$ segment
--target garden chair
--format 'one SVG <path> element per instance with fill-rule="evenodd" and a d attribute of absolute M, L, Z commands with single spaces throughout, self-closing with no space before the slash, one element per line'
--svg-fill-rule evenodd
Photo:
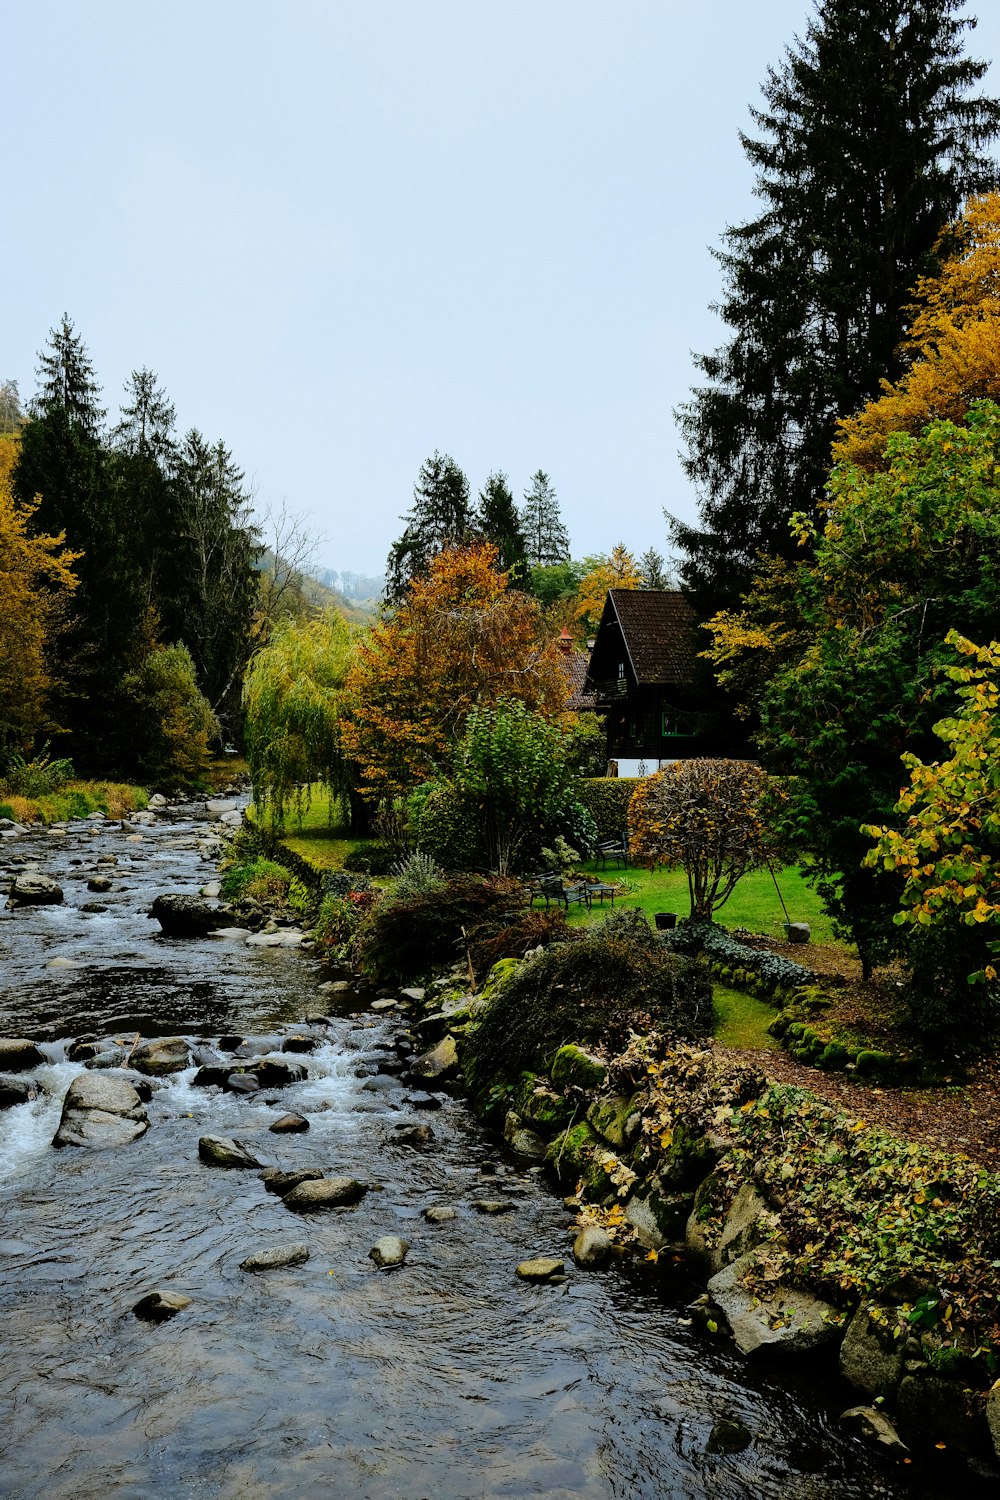
<path fill-rule="evenodd" d="M 613 859 L 620 868 L 628 868 L 628 847 L 627 834 L 624 833 L 615 838 L 602 841 L 598 844 L 596 852 L 596 861 L 600 869 L 606 868 L 609 861 Z"/>

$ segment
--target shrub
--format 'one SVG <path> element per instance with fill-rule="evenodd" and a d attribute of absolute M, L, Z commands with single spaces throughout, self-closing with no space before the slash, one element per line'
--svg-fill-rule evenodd
<path fill-rule="evenodd" d="M 505 958 L 522 959 L 526 953 L 539 946 L 547 947 L 555 943 L 573 940 L 577 932 L 567 926 L 564 911 L 554 909 L 550 911 L 530 910 L 524 912 L 508 925 L 490 931 L 489 924 L 483 924 L 478 935 L 469 943 L 470 954 L 475 974 L 479 976 L 487 974 L 494 964 Z"/>
<path fill-rule="evenodd" d="M 639 778 L 598 777 L 582 780 L 576 790 L 579 801 L 593 819 L 599 841 L 619 837 L 628 828 L 628 810 L 632 795 L 639 783 Z"/>
<path fill-rule="evenodd" d="M 446 870 L 468 870 L 484 865 L 486 857 L 479 834 L 478 821 L 470 815 L 469 807 L 458 791 L 446 781 L 427 782 L 413 793 L 407 803 L 414 846 L 428 855 Z"/>
<path fill-rule="evenodd" d="M 374 841 L 365 841 L 358 843 L 343 861 L 343 867 L 346 871 L 377 876 L 389 875 L 393 862 L 393 854 L 384 844 Z"/>
<path fill-rule="evenodd" d="M 379 979 L 398 980 L 426 973 L 435 965 L 462 958 L 466 945 L 509 927 L 525 914 L 525 888 L 513 879 L 455 875 L 437 890 L 403 898 L 387 897 L 366 913 L 352 945 L 352 955 L 359 967 Z"/>
<path fill-rule="evenodd" d="M 796 988 L 816 982 L 816 975 L 810 970 L 780 955 L 744 945 L 716 924 L 685 921 L 661 935 L 661 939 L 672 951 L 692 956 L 704 952 L 711 960 L 739 969 L 748 970 L 771 992 L 781 986 Z"/>
<path fill-rule="evenodd" d="M 711 978 L 707 966 L 670 952 L 654 935 L 640 911 L 618 912 L 574 941 L 553 946 L 520 967 L 499 988 L 470 1039 L 470 1075 L 477 1090 L 497 1078 L 514 1076 L 524 1069 L 544 1069 L 559 1046 L 567 1042 L 596 1042 L 606 1037 L 620 1041 L 632 1026 L 648 1030 L 650 1025 L 684 1038 L 710 1034 L 713 1022 Z"/>
<path fill-rule="evenodd" d="M 287 898 L 292 878 L 291 873 L 281 865 L 262 857 L 257 857 L 251 861 L 230 866 L 223 874 L 220 884 L 220 893 L 223 899 L 231 901 L 254 900 L 262 902 L 283 901 Z"/>
<path fill-rule="evenodd" d="M 123 676 L 121 688 L 131 738 L 135 763 L 140 773 L 155 785 L 182 787 L 203 782 L 209 763 L 208 743 L 221 735 L 218 723 L 208 702 L 198 688 L 194 663 L 186 646 L 180 643 L 151 651 L 136 670 Z"/>
<path fill-rule="evenodd" d="M 443 888 L 447 882 L 444 872 L 431 856 L 419 850 L 392 867 L 392 897 L 402 898 L 435 892 Z"/>
<path fill-rule="evenodd" d="M 15 751 L 10 757 L 2 781 L 3 789 L 10 794 L 30 798 L 45 796 L 59 789 L 74 776 L 72 763 L 67 759 L 53 759 L 47 755 L 48 747 L 47 742 L 40 753 L 29 760 Z"/>
<path fill-rule="evenodd" d="M 322 900 L 312 934 L 316 952 L 320 958 L 329 958 L 340 955 L 353 938 L 364 915 L 378 899 L 377 892 L 353 890 L 341 896 L 327 894 Z"/>

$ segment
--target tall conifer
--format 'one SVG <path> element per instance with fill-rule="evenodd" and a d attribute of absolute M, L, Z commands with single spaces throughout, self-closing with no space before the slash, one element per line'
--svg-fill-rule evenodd
<path fill-rule="evenodd" d="M 471 524 L 469 481 L 452 457 L 437 451 L 422 465 L 414 490 L 414 506 L 403 518 L 405 526 L 402 536 L 393 544 L 388 557 L 385 595 L 388 602 L 397 603 L 404 599 L 410 581 L 415 577 L 425 575 L 433 558 L 447 547 L 461 544 L 468 540 Z"/>
<path fill-rule="evenodd" d="M 489 475 L 479 497 L 476 525 L 483 537 L 498 548 L 500 566 L 511 574 L 512 580 L 518 586 L 523 584 L 527 576 L 526 545 L 523 529 L 506 474 L 498 471 Z"/>
<path fill-rule="evenodd" d="M 529 487 L 524 493 L 525 503 L 520 512 L 520 518 L 526 540 L 528 560 L 531 567 L 547 566 L 567 561 L 569 557 L 569 537 L 561 518 L 557 497 L 548 474 L 539 469 L 532 475 Z"/>
<path fill-rule="evenodd" d="M 757 219 L 726 231 L 725 248 L 717 252 L 726 286 L 717 310 L 731 333 L 726 343 L 696 361 L 706 382 L 677 413 L 687 448 L 685 468 L 699 490 L 700 525 L 672 522 L 672 535 L 688 555 L 681 574 L 704 610 L 730 603 L 747 587 L 757 552 L 791 554 L 788 519 L 794 511 L 815 515 L 828 471 L 835 422 L 878 392 L 881 378 L 897 376 L 905 306 L 918 275 L 927 272 L 933 240 L 967 195 L 994 186 L 998 169 L 984 150 L 1000 129 L 1000 103 L 970 94 L 988 66 L 963 55 L 963 35 L 976 21 L 960 15 L 966 0 L 816 0 L 814 17 L 764 83 L 764 106 L 751 112 L 760 137 L 741 136 L 764 208 Z"/>

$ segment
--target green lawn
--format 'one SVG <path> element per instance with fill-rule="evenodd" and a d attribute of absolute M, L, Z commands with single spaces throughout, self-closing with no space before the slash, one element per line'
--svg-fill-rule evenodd
<path fill-rule="evenodd" d="M 721 1045 L 742 1049 L 781 1050 L 779 1041 L 769 1035 L 767 1029 L 777 1013 L 774 1008 L 751 996 L 716 982 L 713 989 L 715 1017 L 714 1036 Z"/>
<path fill-rule="evenodd" d="M 681 919 L 689 916 L 690 904 L 686 874 L 681 870 L 599 870 L 593 862 L 579 867 L 584 874 L 597 875 L 609 883 L 623 881 L 630 889 L 615 898 L 615 906 L 636 906 L 651 917 L 658 912 L 675 912 Z M 785 918 L 774 881 L 768 871 L 757 871 L 746 876 L 740 881 L 729 900 L 716 914 L 716 920 L 728 928 L 741 927 L 781 939 Z M 811 926 L 812 941 L 825 944 L 836 941 L 830 920 L 823 910 L 817 892 L 806 882 L 798 866 L 790 866 L 776 872 L 777 883 L 792 921 L 805 921 Z M 599 920 L 603 909 L 596 904 L 589 913 L 578 907 L 570 908 L 570 922 Z"/>

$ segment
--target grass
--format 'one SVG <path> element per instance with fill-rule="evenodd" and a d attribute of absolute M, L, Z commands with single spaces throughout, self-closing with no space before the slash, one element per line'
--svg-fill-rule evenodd
<path fill-rule="evenodd" d="M 688 917 L 690 906 L 687 879 L 683 870 L 600 870 L 594 862 L 577 867 L 583 874 L 596 876 L 611 884 L 622 879 L 631 889 L 616 898 L 615 905 L 638 907 L 651 918 L 658 912 L 676 912 L 680 918 Z M 729 900 L 716 914 L 716 920 L 728 928 L 741 927 L 783 940 L 784 912 L 770 872 L 758 871 L 747 875 L 740 881 Z M 822 944 L 836 943 L 831 920 L 823 910 L 818 894 L 806 881 L 800 867 L 790 866 L 776 872 L 777 881 L 791 920 L 808 922 L 812 941 Z M 572 922 L 599 920 L 603 909 L 597 904 L 589 913 L 581 907 L 573 907 L 568 918 Z"/>
<path fill-rule="evenodd" d="M 768 1033 L 768 1027 L 775 1017 L 775 1009 L 754 997 L 716 982 L 713 989 L 715 1019 L 714 1036 L 722 1046 L 748 1050 L 781 1050 L 780 1043 Z"/>
<path fill-rule="evenodd" d="M 342 869 L 345 860 L 358 845 L 370 840 L 350 838 L 345 832 L 346 812 L 339 799 L 332 799 L 326 791 L 316 786 L 313 791 L 309 806 L 302 811 L 300 818 L 293 809 L 288 811 L 285 821 L 285 832 L 280 839 L 290 850 L 319 870 Z M 248 809 L 248 817 L 257 817 L 257 810 L 252 804 Z"/>
<path fill-rule="evenodd" d="M 66 783 L 56 791 L 36 797 L 26 797 L 0 792 L 0 802 L 7 811 L 3 814 L 23 823 L 41 822 L 47 824 L 86 817 L 92 812 L 99 811 L 110 817 L 120 817 L 126 813 L 144 808 L 148 802 L 148 792 L 139 787 L 122 783 L 74 780 Z"/>

